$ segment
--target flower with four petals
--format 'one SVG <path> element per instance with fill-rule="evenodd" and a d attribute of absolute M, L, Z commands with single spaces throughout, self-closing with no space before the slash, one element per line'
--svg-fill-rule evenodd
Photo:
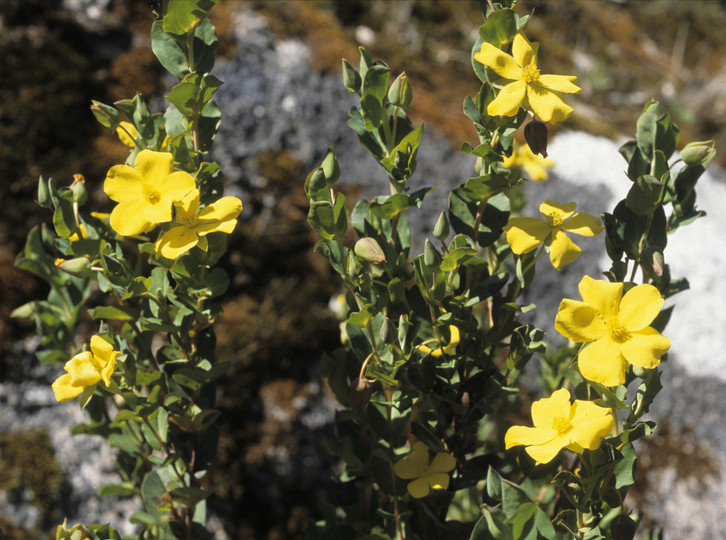
<path fill-rule="evenodd" d="M 522 105 L 526 108 L 527 102 L 534 112 L 545 122 L 559 122 L 565 120 L 574 110 L 562 101 L 560 93 L 580 93 L 581 89 L 576 85 L 577 77 L 573 76 L 552 75 L 540 74 L 536 59 L 538 44 L 531 44 L 523 34 L 519 33 L 513 38 L 512 55 L 506 53 L 489 43 L 483 43 L 479 52 L 474 54 L 474 59 L 490 68 L 503 79 L 510 82 L 503 86 L 496 97 L 487 107 L 488 114 L 492 116 L 515 116 Z"/>
<path fill-rule="evenodd" d="M 238 216 L 242 210 L 242 203 L 238 198 L 230 196 L 223 197 L 207 206 L 198 213 L 200 193 L 195 189 L 187 194 L 182 200 L 174 203 L 175 211 L 174 221 L 178 224 L 162 234 L 155 243 L 155 252 L 169 259 L 174 259 L 197 245 L 206 252 L 207 246 L 206 235 L 213 232 L 231 233 L 236 225 Z"/>
<path fill-rule="evenodd" d="M 102 380 L 105 385 L 109 386 L 115 367 L 115 362 L 118 352 L 106 341 L 98 335 L 93 335 L 90 341 L 90 351 L 85 351 L 76 355 L 65 364 L 64 368 L 67 373 L 55 380 L 52 387 L 58 402 L 71 400 L 80 395 L 85 388 L 96 384 Z"/>
<path fill-rule="evenodd" d="M 623 384 L 629 364 L 649 369 L 657 367 L 661 357 L 670 349 L 670 340 L 649 326 L 659 313 L 664 302 L 657 288 L 649 284 L 636 285 L 623 295 L 624 283 L 613 283 L 584 276 L 578 286 L 583 301 L 564 299 L 560 304 L 555 323 L 555 329 L 576 343 L 590 343 L 581 350 L 578 356 L 579 371 L 585 379 L 611 387 Z"/>
<path fill-rule="evenodd" d="M 456 465 L 456 459 L 444 451 L 437 453 L 429 464 L 429 454 L 427 446 L 421 441 L 415 442 L 409 455 L 394 465 L 394 472 L 399 478 L 413 480 L 407 484 L 408 493 L 415 498 L 422 498 L 427 496 L 434 490 L 447 489 L 449 485 L 449 473 Z"/>
<path fill-rule="evenodd" d="M 541 204 L 539 209 L 546 219 L 526 217 L 512 217 L 504 228 L 507 241 L 514 253 L 520 255 L 532 251 L 541 244 L 549 245 L 550 259 L 554 267 L 558 270 L 577 259 L 581 253 L 581 249 L 567 236 L 566 232 L 592 237 L 603 231 L 600 219 L 584 212 L 573 214 L 577 204 L 573 202 L 564 204 L 547 200 Z"/>
<path fill-rule="evenodd" d="M 562 448 L 566 448 L 577 453 L 582 453 L 584 449 L 594 450 L 600 446 L 601 440 L 613 429 L 614 419 L 609 409 L 597 405 L 590 401 L 576 400 L 571 405 L 569 391 L 563 388 L 557 390 L 548 398 L 539 399 L 532 404 L 531 411 L 534 427 L 511 426 L 505 434 L 505 445 L 507 449 L 519 445 L 527 446 L 525 450 L 536 462 L 541 464 L 548 463 L 554 459 Z"/>
<path fill-rule="evenodd" d="M 172 154 L 167 152 L 158 152 L 150 150 L 142 150 L 137 155 L 133 167 L 126 165 L 116 165 L 109 170 L 104 185 L 104 190 L 109 197 L 118 203 L 111 213 L 110 226 L 121 236 L 131 236 L 140 234 L 153 225 L 172 221 L 172 203 L 181 200 L 186 194 L 196 188 L 195 180 L 189 173 L 182 171 L 174 171 Z"/>

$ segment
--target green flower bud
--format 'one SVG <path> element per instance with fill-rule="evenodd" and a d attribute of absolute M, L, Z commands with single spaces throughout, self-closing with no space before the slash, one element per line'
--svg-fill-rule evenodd
<path fill-rule="evenodd" d="M 25 319 L 32 318 L 35 312 L 36 301 L 31 301 L 16 308 L 11 312 L 10 317 L 15 318 Z"/>
<path fill-rule="evenodd" d="M 46 208 L 52 208 L 53 204 L 53 199 L 51 191 L 51 188 L 49 184 L 50 180 L 46 180 L 41 176 L 38 183 L 38 188 L 37 201 L 40 206 Z"/>
<path fill-rule="evenodd" d="M 648 246 L 641 252 L 641 261 L 647 269 L 657 276 L 662 277 L 665 265 L 663 252 L 660 248 L 653 246 Z"/>
<path fill-rule="evenodd" d="M 88 275 L 91 270 L 92 264 L 86 257 L 77 257 L 69 260 L 59 259 L 55 259 L 55 266 L 67 273 L 76 276 L 82 277 Z"/>
<path fill-rule="evenodd" d="M 706 166 L 715 154 L 714 140 L 705 141 L 693 142 L 686 145 L 681 152 L 681 158 L 688 166 L 702 165 Z"/>
<path fill-rule="evenodd" d="M 84 177 L 80 174 L 74 174 L 74 181 L 70 188 L 73 194 L 72 201 L 80 206 L 82 206 L 87 200 L 87 191 L 85 185 L 85 181 Z"/>
<path fill-rule="evenodd" d="M 526 125 L 524 129 L 525 140 L 534 154 L 540 154 L 546 158 L 547 156 L 548 134 L 547 126 L 542 122 L 537 120 L 533 120 Z"/>
<path fill-rule="evenodd" d="M 327 183 L 328 187 L 332 187 L 337 181 L 340 175 L 340 171 L 335 151 L 333 146 L 330 146 L 323 160 L 321 167 Z"/>
<path fill-rule="evenodd" d="M 393 82 L 388 92 L 388 100 L 394 105 L 408 108 L 412 100 L 412 91 L 406 73 L 402 72 Z"/>
<path fill-rule="evenodd" d="M 450 228 L 448 219 L 445 211 L 442 211 L 435 225 L 433 232 L 434 235 L 439 241 L 444 242 L 448 236 L 450 232 Z"/>
<path fill-rule="evenodd" d="M 120 116 L 118 111 L 116 108 L 97 101 L 92 100 L 91 110 L 98 121 L 101 124 L 105 127 L 115 130 L 119 124 L 120 120 Z"/>
<path fill-rule="evenodd" d="M 368 237 L 364 237 L 357 241 L 354 247 L 355 254 L 362 260 L 376 264 L 387 262 L 385 255 L 379 244 L 374 238 Z"/>
<path fill-rule="evenodd" d="M 436 267 L 440 264 L 442 259 L 439 253 L 427 237 L 425 243 L 423 260 L 425 265 L 429 267 Z"/>

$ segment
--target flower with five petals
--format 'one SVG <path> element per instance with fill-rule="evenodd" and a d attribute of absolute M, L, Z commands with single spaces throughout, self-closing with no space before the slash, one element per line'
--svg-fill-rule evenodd
<path fill-rule="evenodd" d="M 562 448 L 566 448 L 577 453 L 582 453 L 585 448 L 592 450 L 598 448 L 602 440 L 612 429 L 614 421 L 609 409 L 597 405 L 590 401 L 576 400 L 571 405 L 569 391 L 563 388 L 557 390 L 548 398 L 539 399 L 532 404 L 531 411 L 534 427 L 511 426 L 505 434 L 505 445 L 507 449 L 519 445 L 527 446 L 525 450 L 536 462 L 541 464 L 548 463 L 554 459 Z"/>
<path fill-rule="evenodd" d="M 104 190 L 109 197 L 118 203 L 110 214 L 110 226 L 121 236 L 131 236 L 140 234 L 153 225 L 172 221 L 172 203 L 180 200 L 190 191 L 196 188 L 195 180 L 188 172 L 173 171 L 173 158 L 170 153 L 142 150 L 136 156 L 134 166 L 122 165 L 113 166 L 108 172 L 104 185 Z"/>
<path fill-rule="evenodd" d="M 624 384 L 628 363 L 648 369 L 656 367 L 670 347 L 670 340 L 649 326 L 659 313 L 664 302 L 657 288 L 649 284 L 636 285 L 623 295 L 623 283 L 613 283 L 584 276 L 578 286 L 583 301 L 565 299 L 561 302 L 555 321 L 555 329 L 576 343 L 589 343 L 578 355 L 579 370 L 584 378 L 610 387 Z"/>
<path fill-rule="evenodd" d="M 487 107 L 488 114 L 494 116 L 515 116 L 521 106 L 528 104 L 537 115 L 545 122 L 557 122 L 565 120 L 574 110 L 562 101 L 560 93 L 580 93 L 581 89 L 576 84 L 578 77 L 540 74 L 536 59 L 538 44 L 531 44 L 523 34 L 519 33 L 513 38 L 512 55 L 506 53 L 489 43 L 483 43 L 479 52 L 474 54 L 474 59 L 490 68 L 503 79 L 511 82 L 501 88 L 497 96 Z"/>
<path fill-rule="evenodd" d="M 565 234 L 567 232 L 589 237 L 599 234 L 603 229 L 600 219 L 584 212 L 573 214 L 577 204 L 573 202 L 564 204 L 548 200 L 541 204 L 539 209 L 546 219 L 526 217 L 512 217 L 504 228 L 507 241 L 514 253 L 518 255 L 530 252 L 543 243 L 549 246 L 550 259 L 554 267 L 558 270 L 577 259 L 581 253 L 581 249 Z"/>
<path fill-rule="evenodd" d="M 98 335 L 93 335 L 90 341 L 90 351 L 85 351 L 76 355 L 65 364 L 64 368 L 67 373 L 55 380 L 52 385 L 57 402 L 72 400 L 83 392 L 86 387 L 97 384 L 101 379 L 108 387 L 115 368 L 115 362 L 118 351 L 114 350 L 113 346 Z"/>
<path fill-rule="evenodd" d="M 198 213 L 200 193 L 195 189 L 187 194 L 181 201 L 174 203 L 175 211 L 174 221 L 177 225 L 173 226 L 161 235 L 155 244 L 155 251 L 167 259 L 174 259 L 198 245 L 206 252 L 207 246 L 206 235 L 213 232 L 220 232 L 231 233 L 236 225 L 238 216 L 242 210 L 242 203 L 238 198 L 230 196 L 223 197 L 207 206 Z"/>
<path fill-rule="evenodd" d="M 433 490 L 449 488 L 449 473 L 456 465 L 455 458 L 444 452 L 438 452 L 429 464 L 429 454 L 427 446 L 421 441 L 415 442 L 409 455 L 394 465 L 394 472 L 399 478 L 413 480 L 407 484 L 408 493 L 415 498 L 422 498 L 428 496 Z"/>

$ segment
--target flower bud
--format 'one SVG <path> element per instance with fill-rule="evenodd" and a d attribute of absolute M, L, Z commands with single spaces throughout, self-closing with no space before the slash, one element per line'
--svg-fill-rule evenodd
<path fill-rule="evenodd" d="M 526 125 L 524 129 L 525 140 L 534 154 L 540 154 L 546 158 L 547 156 L 548 134 L 547 126 L 542 122 L 538 120 L 533 120 Z"/>
<path fill-rule="evenodd" d="M 706 160 L 710 161 L 711 157 L 715 154 L 714 141 L 712 140 L 705 141 L 693 142 L 686 145 L 681 152 L 681 158 L 687 165 L 692 166 L 701 164 L 705 165 Z"/>
<path fill-rule="evenodd" d="M 374 387 L 375 381 L 373 380 L 356 378 L 351 384 L 349 396 L 350 400 L 350 404 L 352 408 L 362 408 L 368 403 L 375 390 Z"/>
<path fill-rule="evenodd" d="M 11 312 L 10 317 L 13 318 L 18 318 L 25 319 L 33 317 L 36 310 L 36 301 L 31 301 L 20 306 L 16 308 Z"/>
<path fill-rule="evenodd" d="M 85 185 L 85 178 L 80 174 L 74 174 L 74 181 L 70 187 L 73 194 L 73 202 L 81 206 L 86 203 L 87 197 L 87 191 Z"/>
<path fill-rule="evenodd" d="M 388 92 L 388 100 L 394 105 L 408 108 L 412 100 L 412 92 L 406 73 L 402 72 L 393 82 Z"/>
<path fill-rule="evenodd" d="M 663 252 L 660 248 L 653 246 L 648 246 L 641 252 L 641 260 L 645 265 L 647 269 L 657 276 L 662 277 L 665 265 Z"/>
<path fill-rule="evenodd" d="M 434 235 L 439 241 L 444 242 L 448 236 L 450 231 L 449 222 L 445 211 L 442 211 L 435 225 L 433 232 Z"/>
<path fill-rule="evenodd" d="M 423 261 L 427 267 L 434 267 L 438 266 L 441 262 L 441 256 L 433 245 L 428 238 L 425 241 Z"/>
<path fill-rule="evenodd" d="M 339 178 L 340 174 L 340 171 L 336 154 L 333 146 L 330 146 L 325 156 L 321 165 L 321 168 L 325 177 L 328 187 L 332 187 Z"/>
<path fill-rule="evenodd" d="M 54 261 L 55 266 L 67 273 L 72 275 L 81 277 L 87 275 L 91 269 L 91 263 L 86 257 L 79 257 L 67 260 L 58 258 Z"/>
<path fill-rule="evenodd" d="M 46 208 L 52 208 L 53 204 L 53 199 L 50 185 L 49 184 L 50 180 L 46 180 L 41 176 L 38 183 L 37 201 L 40 206 Z"/>
<path fill-rule="evenodd" d="M 119 125 L 120 117 L 118 110 L 113 107 L 97 101 L 92 100 L 91 110 L 99 123 L 108 128 L 114 129 Z"/>
<path fill-rule="evenodd" d="M 385 255 L 379 244 L 374 238 L 368 237 L 364 237 L 357 241 L 354 247 L 355 254 L 362 260 L 376 264 L 387 262 Z"/>

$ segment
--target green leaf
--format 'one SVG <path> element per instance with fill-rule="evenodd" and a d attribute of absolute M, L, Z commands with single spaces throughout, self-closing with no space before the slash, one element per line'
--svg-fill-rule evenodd
<path fill-rule="evenodd" d="M 163 20 L 163 31 L 173 34 L 181 35 L 186 33 L 199 23 L 200 20 L 204 18 L 209 10 L 216 4 L 217 0 L 169 0 L 166 14 Z"/>
<path fill-rule="evenodd" d="M 643 175 L 638 178 L 631 187 L 627 195 L 626 202 L 627 206 L 638 216 L 645 216 L 651 213 L 659 203 L 662 190 L 664 185 L 654 177 L 649 175 Z"/>
<path fill-rule="evenodd" d="M 333 205 L 329 202 L 325 201 L 311 201 L 311 203 L 307 218 L 310 225 L 320 236 L 326 239 L 331 240 L 335 238 L 337 229 Z"/>
<path fill-rule="evenodd" d="M 452 271 L 472 257 L 473 257 L 477 254 L 477 250 L 469 247 L 461 247 L 448 252 L 444 257 L 440 265 L 441 270 L 446 271 Z"/>
<path fill-rule="evenodd" d="M 77 228 L 74 215 L 73 206 L 71 202 L 65 197 L 61 197 L 58 202 L 53 215 L 53 223 L 55 231 L 60 238 L 67 238 L 73 234 Z"/>
<path fill-rule="evenodd" d="M 153 23 L 151 33 L 151 42 L 152 50 L 159 61 L 166 70 L 179 79 L 181 79 L 190 72 L 185 52 L 173 37 L 164 31 L 162 21 L 157 21 Z"/>
<path fill-rule="evenodd" d="M 496 47 L 500 48 L 501 44 L 513 39 L 518 31 L 518 27 L 519 19 L 516 13 L 510 8 L 495 11 L 488 16 L 484 24 L 479 29 L 479 37 L 484 41 L 490 43 Z"/>
<path fill-rule="evenodd" d="M 482 517 L 478 520 L 473 529 L 469 540 L 515 540 L 512 532 L 505 523 L 505 519 L 501 512 L 490 508 L 486 506 L 482 506 Z"/>
<path fill-rule="evenodd" d="M 464 190 L 464 186 L 459 186 L 450 193 L 449 200 L 449 217 L 451 225 L 456 233 L 463 234 L 476 238 L 480 246 L 485 247 L 493 244 L 500 236 L 509 218 L 510 205 L 508 197 L 503 192 L 493 196 L 485 202 L 477 203 L 471 201 L 467 196 Z M 476 222 L 476 216 L 480 204 L 484 205 L 482 216 L 477 233 L 473 229 Z"/>
<path fill-rule="evenodd" d="M 106 483 L 101 485 L 98 489 L 98 494 L 103 497 L 112 495 L 119 496 L 131 496 L 140 495 L 140 490 L 133 485 L 115 484 Z"/>
<path fill-rule="evenodd" d="M 374 95 L 368 94 L 370 95 L 363 95 L 361 99 L 361 112 L 366 131 L 373 131 L 382 125 L 387 119 L 383 107 L 378 99 Z"/>
<path fill-rule="evenodd" d="M 158 509 L 162 502 L 162 497 L 166 491 L 166 490 L 159 474 L 155 471 L 148 472 L 142 481 L 141 490 L 142 500 L 147 511 L 153 514 L 158 514 L 159 510 Z"/>
<path fill-rule="evenodd" d="M 349 92 L 360 94 L 362 82 L 361 78 L 357 70 L 352 66 L 348 60 L 344 59 L 343 58 L 342 63 L 343 81 L 346 88 Z"/>
<path fill-rule="evenodd" d="M 519 486 L 507 480 L 501 480 L 502 496 L 502 508 L 504 515 L 510 518 L 515 514 L 521 505 L 530 501 L 523 489 Z"/>
<path fill-rule="evenodd" d="M 388 82 L 390 74 L 390 70 L 388 66 L 379 62 L 377 62 L 368 68 L 363 78 L 362 87 L 362 100 L 368 96 L 374 97 L 378 104 L 382 106 L 384 97 L 386 97 L 388 88 Z"/>
<path fill-rule="evenodd" d="M 654 155 L 656 139 L 657 124 L 657 120 L 660 115 L 659 107 L 656 101 L 651 100 L 645 107 L 643 112 L 637 121 L 636 130 L 637 145 L 643 156 L 648 160 L 652 160 Z"/>
<path fill-rule="evenodd" d="M 141 314 L 139 310 L 125 306 L 100 306 L 95 308 L 89 309 L 89 314 L 95 319 L 126 320 L 138 320 Z"/>
<path fill-rule="evenodd" d="M 209 18 L 204 18 L 195 29 L 193 41 L 193 54 L 194 52 L 193 67 L 194 71 L 201 73 L 207 73 L 211 72 L 213 68 L 218 47 L 218 39 L 214 25 Z"/>

